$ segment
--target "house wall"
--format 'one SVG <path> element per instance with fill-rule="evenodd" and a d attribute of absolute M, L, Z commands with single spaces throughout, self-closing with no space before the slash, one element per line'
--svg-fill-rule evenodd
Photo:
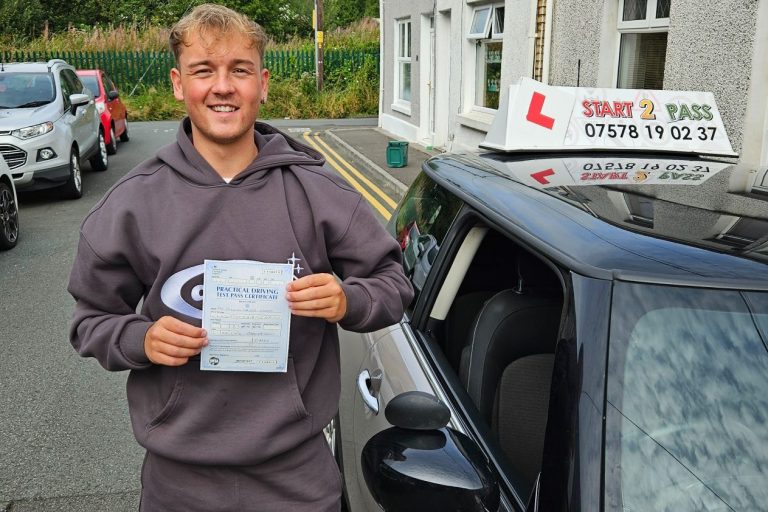
<path fill-rule="evenodd" d="M 610 11 L 605 4 L 612 4 L 615 12 L 616 0 L 594 1 L 586 0 L 559 0 L 554 2 L 552 22 L 550 65 L 550 84 L 560 86 L 579 86 L 593 87 L 597 85 L 601 58 L 601 34 L 603 25 L 610 22 Z M 613 15 L 613 27 L 615 27 L 615 15 Z"/>
<path fill-rule="evenodd" d="M 713 91 L 734 150 L 742 154 L 742 161 L 753 166 L 768 166 L 768 0 L 672 0 L 664 81 L 664 89 Z M 471 95 L 475 55 L 474 43 L 466 38 L 474 7 L 487 2 L 472 0 L 435 0 L 434 4 L 418 0 L 414 2 L 398 1 L 381 4 L 385 43 L 382 79 L 385 83 L 380 125 L 413 141 L 423 141 L 430 120 L 421 118 L 418 94 L 421 77 L 416 55 L 419 51 L 421 32 L 420 14 L 435 11 L 436 35 L 435 113 L 436 119 L 434 145 L 449 150 L 477 151 L 493 119 L 493 113 L 473 108 L 474 99 Z M 615 87 L 618 62 L 618 0 L 552 0 L 549 5 L 552 22 L 549 27 L 548 83 L 562 86 Z M 506 0 L 505 5 L 505 22 L 501 90 L 523 77 L 532 77 L 535 0 Z M 410 117 L 391 110 L 393 96 L 394 18 L 411 15 L 414 54 L 412 83 L 414 92 Z"/>
<path fill-rule="evenodd" d="M 421 85 L 423 80 L 420 63 L 421 57 L 422 13 L 433 11 L 433 2 L 429 0 L 388 0 L 380 3 L 381 28 L 383 35 L 381 81 L 382 86 L 381 93 L 383 97 L 381 102 L 380 125 L 385 129 L 405 139 L 414 141 L 420 138 L 420 120 L 421 101 L 428 101 L 420 97 Z M 395 52 L 397 45 L 396 20 L 410 18 L 411 24 L 411 102 L 409 111 L 392 107 L 395 100 Z"/>
<path fill-rule="evenodd" d="M 674 0 L 671 7 L 669 36 L 665 67 L 664 89 L 712 91 L 714 95 L 734 150 L 739 153 L 742 149 L 742 128 L 747 106 L 747 97 L 752 69 L 752 50 L 755 38 L 757 7 L 757 1 L 729 0 Z M 768 66 L 768 55 L 763 62 Z"/>

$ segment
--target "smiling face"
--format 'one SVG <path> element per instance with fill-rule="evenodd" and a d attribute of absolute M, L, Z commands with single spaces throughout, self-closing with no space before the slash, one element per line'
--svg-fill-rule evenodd
<path fill-rule="evenodd" d="M 258 51 L 248 44 L 248 39 L 234 34 L 225 36 L 209 42 L 196 34 L 191 34 L 180 52 L 177 68 L 172 69 L 171 76 L 175 97 L 184 102 L 192 124 L 194 144 L 204 156 L 207 150 L 241 150 L 248 147 L 255 149 L 253 126 L 258 117 L 261 100 L 267 97 L 269 72 L 262 68 Z"/>

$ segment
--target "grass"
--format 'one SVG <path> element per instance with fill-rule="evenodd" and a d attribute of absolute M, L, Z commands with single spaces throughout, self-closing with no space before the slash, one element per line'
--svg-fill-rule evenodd
<path fill-rule="evenodd" d="M 19 50 L 38 51 L 157 51 L 168 50 L 169 28 L 150 24 L 130 24 L 121 26 L 72 27 L 65 31 L 51 34 L 44 34 L 32 40 L 22 38 L 15 34 L 0 34 L 0 48 L 9 52 Z M 325 49 L 335 49 L 339 48 L 354 49 L 377 48 L 379 43 L 379 25 L 374 19 L 366 18 L 347 27 L 325 32 Z M 313 39 L 295 39 L 279 44 L 270 41 L 269 48 L 280 50 L 306 48 L 315 48 Z"/>

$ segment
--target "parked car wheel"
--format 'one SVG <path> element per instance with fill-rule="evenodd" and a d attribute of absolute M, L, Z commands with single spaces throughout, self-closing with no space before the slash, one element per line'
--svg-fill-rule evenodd
<path fill-rule="evenodd" d="M 98 152 L 94 156 L 89 159 L 91 166 L 94 171 L 106 171 L 108 167 L 108 149 L 105 140 L 104 134 L 102 130 L 99 131 L 98 148 Z"/>
<path fill-rule="evenodd" d="M 79 155 L 76 149 L 73 146 L 70 156 L 70 175 L 68 181 L 62 186 L 63 196 L 69 199 L 77 199 L 81 197 L 83 192 L 82 185 L 82 175 Z"/>
<path fill-rule="evenodd" d="M 0 250 L 5 250 L 13 248 L 17 244 L 19 232 L 18 206 L 14 198 L 13 190 L 5 183 L 0 183 Z"/>
<path fill-rule="evenodd" d="M 118 148 L 118 144 L 116 135 L 114 129 L 114 127 L 110 127 L 110 142 L 107 146 L 107 152 L 110 156 L 116 154 Z"/>
<path fill-rule="evenodd" d="M 126 117 L 125 124 L 125 128 L 123 132 L 120 137 L 120 141 L 123 142 L 128 142 L 129 140 L 129 134 L 128 121 Z"/>

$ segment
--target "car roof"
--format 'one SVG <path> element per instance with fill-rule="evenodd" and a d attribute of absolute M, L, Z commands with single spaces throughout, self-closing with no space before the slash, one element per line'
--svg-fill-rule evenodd
<path fill-rule="evenodd" d="M 3 63 L 3 71 L 10 72 L 14 71 L 35 72 L 47 72 L 56 67 L 75 68 L 62 59 L 54 58 L 56 59 L 51 59 L 46 62 L 39 61 L 31 62 L 13 62 Z"/>
<path fill-rule="evenodd" d="M 99 74 L 101 70 L 97 69 L 77 69 L 76 72 L 79 75 L 91 76 L 95 75 L 99 75 Z"/>
<path fill-rule="evenodd" d="M 736 167 L 724 159 L 714 160 L 681 155 L 596 152 L 573 152 L 554 155 L 549 153 L 444 154 L 428 160 L 423 167 L 430 176 L 524 242 L 571 270 L 593 277 L 647 282 L 741 289 L 768 290 L 768 169 L 761 172 Z"/>

